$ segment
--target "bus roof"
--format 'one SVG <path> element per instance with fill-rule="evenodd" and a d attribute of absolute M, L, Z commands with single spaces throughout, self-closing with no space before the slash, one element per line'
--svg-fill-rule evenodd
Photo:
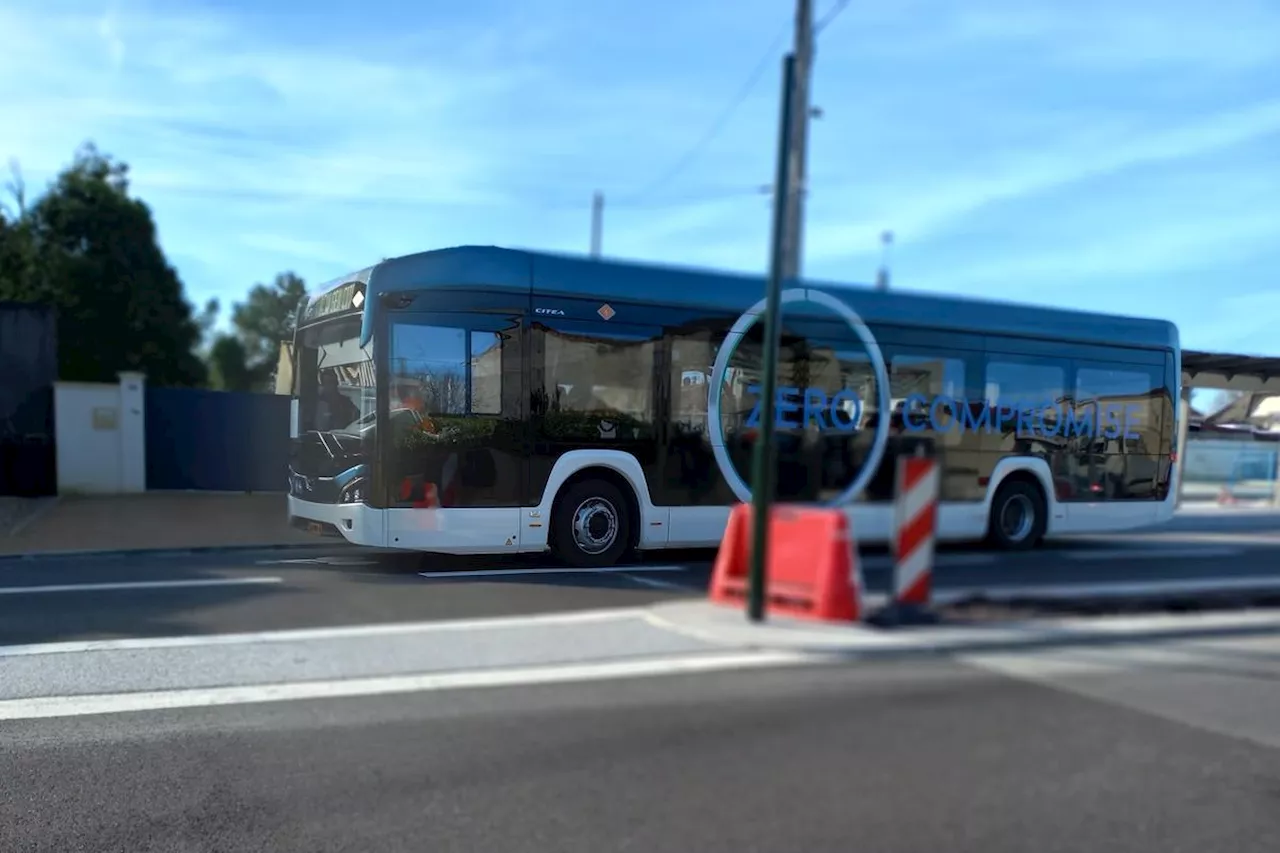
<path fill-rule="evenodd" d="M 370 305 L 382 294 L 435 288 L 507 290 L 549 297 L 588 298 L 620 304 L 631 303 L 653 304 L 741 313 L 764 296 L 765 276 L 495 247 L 459 246 L 393 258 L 324 285 L 315 296 L 356 280 L 366 284 Z M 1006 334 L 1160 349 L 1178 349 L 1178 329 L 1173 322 L 899 290 L 881 291 L 869 286 L 805 280 L 802 286 L 830 293 L 849 303 L 866 322 L 925 326 L 973 333 Z"/>

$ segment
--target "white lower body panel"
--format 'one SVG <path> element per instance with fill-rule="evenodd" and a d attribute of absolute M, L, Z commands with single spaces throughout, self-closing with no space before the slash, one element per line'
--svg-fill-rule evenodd
<path fill-rule="evenodd" d="M 385 522 L 382 511 L 370 508 L 362 504 L 331 504 L 308 502 L 289 495 L 288 502 L 290 520 L 299 520 L 331 526 L 346 540 L 354 544 L 379 548 L 385 544 Z"/>
<path fill-rule="evenodd" d="M 457 554 L 537 553 L 547 549 L 547 514 L 534 507 L 516 508 L 375 509 L 356 504 L 334 505 L 311 503 L 289 497 L 290 516 L 334 526 L 346 540 L 356 545 Z M 1174 498 L 1164 501 L 1119 501 L 1088 503 L 1053 503 L 1049 513 L 1049 536 L 1114 532 L 1158 525 L 1172 519 L 1175 503 Z M 692 507 L 650 507 L 641 522 L 640 549 L 713 548 L 721 543 L 731 506 L 696 506 Z M 952 542 L 977 540 L 986 535 L 989 505 L 985 502 L 939 504 L 937 540 Z M 891 540 L 894 513 L 891 503 L 852 506 L 848 511 L 856 541 L 869 544 L 884 544 Z"/>
<path fill-rule="evenodd" d="M 1172 496 L 1164 501 L 1121 501 L 1068 503 L 1058 504 L 1065 509 L 1064 517 L 1052 524 L 1051 533 L 1059 535 L 1101 533 L 1114 532 L 1162 524 L 1172 519 L 1176 506 L 1176 497 Z"/>
<path fill-rule="evenodd" d="M 511 508 L 449 508 L 427 509 L 400 508 L 383 510 L 386 521 L 386 545 L 390 548 L 431 551 L 453 554 L 481 554 L 514 553 L 521 551 L 521 516 L 526 510 Z"/>

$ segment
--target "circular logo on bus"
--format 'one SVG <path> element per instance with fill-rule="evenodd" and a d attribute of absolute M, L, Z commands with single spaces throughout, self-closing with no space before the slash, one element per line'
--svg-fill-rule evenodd
<path fill-rule="evenodd" d="M 799 303 L 819 305 L 837 315 L 864 345 L 873 368 L 877 389 L 878 416 L 871 450 L 855 478 L 828 506 L 840 506 L 850 503 L 866 486 L 877 470 L 885 452 L 889 435 L 890 416 L 890 383 L 887 368 L 876 340 L 855 310 L 839 299 L 824 292 L 802 288 L 792 288 L 782 291 L 780 306 Z M 718 353 L 708 385 L 708 429 L 715 460 L 722 475 L 740 501 L 751 502 L 752 496 L 750 488 L 736 469 L 725 445 L 721 406 L 722 390 L 731 360 L 744 336 L 762 318 L 768 301 L 763 298 L 739 317 L 732 327 Z M 862 404 L 856 393 L 848 392 L 854 410 L 844 428 L 856 431 L 862 415 Z"/>

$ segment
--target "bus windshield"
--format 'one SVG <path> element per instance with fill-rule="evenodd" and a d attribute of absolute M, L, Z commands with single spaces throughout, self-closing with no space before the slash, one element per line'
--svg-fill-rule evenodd
<path fill-rule="evenodd" d="M 319 325 L 301 330 L 297 356 L 299 368 L 296 375 L 295 394 L 299 401 L 299 433 L 314 431 L 357 435 L 375 424 L 375 377 L 371 343 L 361 347 L 359 342 L 360 326 L 358 318 L 348 318 Z"/>
<path fill-rule="evenodd" d="M 376 419 L 376 390 L 372 343 L 360 346 L 360 318 L 349 317 L 325 322 L 300 330 L 297 337 L 296 368 L 293 390 L 298 410 L 297 434 L 293 465 L 295 473 L 324 477 L 334 476 L 363 462 L 367 451 L 371 449 Z"/>

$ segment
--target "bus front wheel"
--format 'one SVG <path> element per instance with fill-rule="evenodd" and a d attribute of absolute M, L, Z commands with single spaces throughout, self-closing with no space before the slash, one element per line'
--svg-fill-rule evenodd
<path fill-rule="evenodd" d="M 992 501 L 987 539 L 991 545 L 1002 550 L 1020 551 L 1035 548 L 1043 538 L 1047 528 L 1047 508 L 1043 493 L 1037 484 L 1022 478 L 1003 482 Z"/>
<path fill-rule="evenodd" d="M 615 565 L 628 547 L 631 537 L 633 521 L 628 503 L 619 489 L 613 484 L 601 479 L 588 479 L 571 486 L 557 498 L 552 520 L 551 533 L 552 551 L 558 558 L 575 567 L 586 568 L 600 568 Z"/>

